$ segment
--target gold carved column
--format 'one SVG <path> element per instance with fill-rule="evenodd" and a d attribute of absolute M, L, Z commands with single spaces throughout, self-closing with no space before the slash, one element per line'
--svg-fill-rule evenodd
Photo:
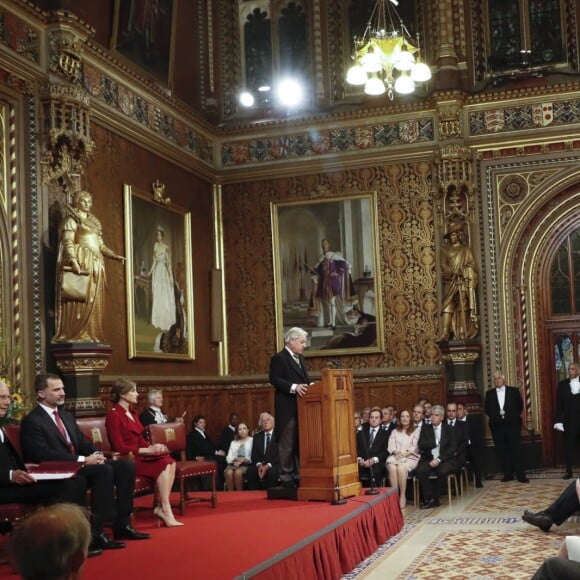
<path fill-rule="evenodd" d="M 84 45 L 95 32 L 67 12 L 55 12 L 50 17 L 46 34 L 49 76 L 40 88 L 41 144 L 41 174 L 44 199 L 48 199 L 49 233 L 45 263 L 45 280 L 47 288 L 55 289 L 57 278 L 56 266 L 60 224 L 72 202 L 74 194 L 82 189 L 82 178 L 95 147 L 90 130 L 91 117 L 89 96 L 81 84 Z M 104 413 L 104 406 L 99 397 L 99 377 L 107 365 L 111 352 L 110 345 L 93 342 L 63 342 L 55 343 L 53 339 L 50 350 L 57 367 L 62 374 L 67 394 L 67 406 L 78 415 L 91 415 Z M 54 335 L 54 319 L 49 319 L 47 325 L 49 336 Z M 47 292 L 47 302 L 56 303 L 56 289 L 54 293 Z"/>
<path fill-rule="evenodd" d="M 480 261 L 474 249 L 476 214 L 476 196 L 474 180 L 474 162 L 471 150 L 463 144 L 462 100 L 459 93 L 439 94 L 438 119 L 440 146 L 435 158 L 434 193 L 437 237 L 440 247 L 439 271 L 440 275 L 440 335 L 438 341 L 446 372 L 448 399 L 464 401 L 472 414 L 479 414 L 481 421 L 481 397 L 475 381 L 475 366 L 480 357 L 481 347 L 479 336 L 479 296 L 478 287 L 480 268 Z"/>

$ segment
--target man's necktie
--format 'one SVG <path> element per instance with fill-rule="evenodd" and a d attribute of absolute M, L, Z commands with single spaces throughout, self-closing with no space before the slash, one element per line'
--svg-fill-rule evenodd
<path fill-rule="evenodd" d="M 265 438 L 265 447 L 264 452 L 265 456 L 267 454 L 270 443 L 271 433 L 266 433 Z"/>
<path fill-rule="evenodd" d="M 294 360 L 298 366 L 302 366 L 300 364 L 300 361 L 299 356 L 294 354 L 293 356 Z"/>
<path fill-rule="evenodd" d="M 63 422 L 57 410 L 53 411 L 57 427 L 63 437 L 67 442 L 70 448 L 72 453 L 74 453 L 74 447 L 72 443 L 69 439 Z"/>
<path fill-rule="evenodd" d="M 374 428 L 370 430 L 369 441 L 369 447 L 373 447 L 371 446 L 373 445 L 376 433 L 376 431 Z"/>

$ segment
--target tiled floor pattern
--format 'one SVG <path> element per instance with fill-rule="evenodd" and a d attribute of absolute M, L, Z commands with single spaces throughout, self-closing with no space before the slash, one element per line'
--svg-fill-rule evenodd
<path fill-rule="evenodd" d="M 360 564 L 346 579 L 367 580 L 463 579 L 482 580 L 529 579 L 544 559 L 555 554 L 565 534 L 580 533 L 579 517 L 575 516 L 559 527 L 554 526 L 551 532 L 545 533 L 523 522 L 521 516 L 524 509 L 539 510 L 548 506 L 569 483 L 560 479 L 561 474 L 546 472 L 532 475 L 530 485 L 516 482 L 502 483 L 497 480 L 487 481 L 483 489 L 476 489 L 472 486 L 449 506 L 446 499 L 441 507 L 434 510 L 420 510 L 410 505 L 404 509 L 405 523 L 403 530 L 379 548 L 375 554 Z"/>

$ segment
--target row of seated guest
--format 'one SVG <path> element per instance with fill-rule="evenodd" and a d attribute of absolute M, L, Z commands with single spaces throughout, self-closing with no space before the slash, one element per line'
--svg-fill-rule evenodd
<path fill-rule="evenodd" d="M 206 431 L 206 418 L 200 415 L 194 418 L 193 427 L 187 438 L 187 459 L 192 460 L 205 460 L 216 461 L 218 465 L 218 471 L 222 473 L 228 490 L 243 489 L 245 480 L 249 489 L 263 489 L 277 485 L 279 474 L 278 445 L 274 428 L 274 417 L 268 413 L 261 413 L 259 423 L 259 430 L 254 437 L 250 436 L 249 428 L 246 423 L 240 422 L 236 414 L 231 415 L 229 424 L 220 438 L 220 443 L 215 444 Z M 229 437 L 228 430 L 231 434 L 231 440 L 226 451 L 220 447 L 226 443 Z M 235 437 L 233 427 L 235 424 Z"/>
<path fill-rule="evenodd" d="M 366 414 L 365 410 L 354 417 L 357 437 L 357 459 L 361 481 L 376 485 L 388 473 L 391 486 L 399 488 L 401 508 L 407 504 L 405 498 L 407 478 L 411 472 L 419 477 L 423 498 L 421 507 L 425 509 L 439 505 L 439 497 L 447 479 L 447 475 L 460 469 L 466 462 L 472 444 L 465 405 L 453 402 L 447 404 L 447 417 L 445 421 L 445 409 L 440 405 L 432 405 L 427 401 L 420 401 L 413 407 L 413 415 L 407 410 L 402 411 L 396 427 L 394 427 L 392 407 L 371 409 L 368 415 L 368 422 L 357 423 Z M 429 416 L 425 421 L 425 410 Z"/>
<path fill-rule="evenodd" d="M 130 518 L 133 511 L 133 496 L 135 481 L 135 464 L 130 461 L 107 461 L 97 448 L 84 437 L 72 415 L 64 410 L 65 394 L 63 382 L 57 375 L 45 374 L 36 377 L 34 386 L 38 404 L 22 421 L 20 431 L 23 460 L 30 463 L 40 463 L 44 461 L 62 461 L 77 462 L 81 468 L 71 480 L 55 482 L 37 482 L 28 471 L 6 437 L 2 436 L 0 470 L 0 501 L 9 502 L 42 503 L 50 498 L 45 497 L 48 491 L 54 494 L 54 501 L 68 500 L 83 505 L 86 497 L 85 490 L 91 489 L 91 541 L 89 547 L 89 555 L 96 555 L 107 549 L 119 549 L 125 546 L 124 540 L 147 540 L 151 535 L 139 532 L 130 525 Z M 5 415 L 9 401 L 9 391 L 5 383 L 0 383 L 0 416 Z M 106 520 L 112 520 L 114 540 L 105 534 L 103 528 Z"/>

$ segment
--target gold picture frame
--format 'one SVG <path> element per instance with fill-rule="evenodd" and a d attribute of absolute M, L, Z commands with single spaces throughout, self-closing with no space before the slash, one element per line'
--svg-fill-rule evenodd
<path fill-rule="evenodd" d="M 193 302 L 193 284 L 191 242 L 191 216 L 190 212 L 171 203 L 165 205 L 154 200 L 154 196 L 126 184 L 124 188 L 126 263 L 127 289 L 126 293 L 128 318 L 128 342 L 129 358 L 157 358 L 183 360 L 193 360 L 195 356 Z"/>
<path fill-rule="evenodd" d="M 333 356 L 344 354 L 379 352 L 383 351 L 382 301 L 378 245 L 377 196 L 375 192 L 330 199 L 271 203 L 277 338 L 278 349 L 283 348 L 285 331 L 297 325 L 308 332 L 309 347 L 305 356 Z"/>

